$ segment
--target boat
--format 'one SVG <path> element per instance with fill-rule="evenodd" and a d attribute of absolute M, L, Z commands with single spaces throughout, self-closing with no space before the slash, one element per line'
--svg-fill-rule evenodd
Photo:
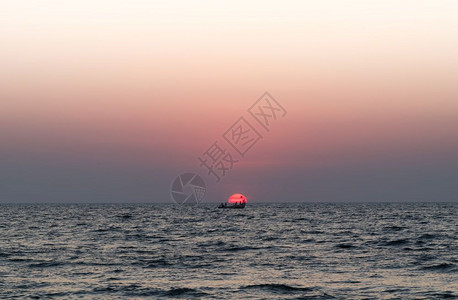
<path fill-rule="evenodd" d="M 221 203 L 218 207 L 218 208 L 229 209 L 241 209 L 245 208 L 247 201 L 245 196 L 241 194 L 234 194 L 228 198 L 228 203 Z"/>
<path fill-rule="evenodd" d="M 218 208 L 229 209 L 241 209 L 245 208 L 246 203 L 239 203 L 241 204 L 233 203 L 228 204 L 226 203 L 221 203 L 218 207 Z"/>

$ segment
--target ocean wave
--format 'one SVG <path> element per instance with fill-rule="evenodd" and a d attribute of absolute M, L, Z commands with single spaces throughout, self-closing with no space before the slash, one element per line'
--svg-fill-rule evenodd
<path fill-rule="evenodd" d="M 259 250 L 265 249 L 269 249 L 273 248 L 269 246 L 263 247 L 259 247 L 241 246 L 229 246 L 231 247 L 222 248 L 217 251 L 226 252 L 237 252 L 242 251 Z"/>
<path fill-rule="evenodd" d="M 437 234 L 433 234 L 427 233 L 425 234 L 423 234 L 417 238 L 421 240 L 425 239 L 428 240 L 435 239 L 440 237 L 441 236 Z"/>
<path fill-rule="evenodd" d="M 126 214 L 119 215 L 118 218 L 125 220 L 130 219 L 133 217 L 131 214 L 126 213 Z"/>
<path fill-rule="evenodd" d="M 453 273 L 458 272 L 458 269 L 456 265 L 451 263 L 438 263 L 440 264 L 436 264 L 422 267 L 421 270 L 432 271 L 440 271 L 449 273 Z"/>
<path fill-rule="evenodd" d="M 314 288 L 306 287 L 294 287 L 289 285 L 283 284 L 256 284 L 254 285 L 249 285 L 241 287 L 240 289 L 260 289 L 273 291 L 286 292 L 297 292 L 310 291 L 314 290 Z"/>
<path fill-rule="evenodd" d="M 446 292 L 434 293 L 426 293 L 425 296 L 432 299 L 458 299 L 458 294 L 455 293 L 451 291 L 444 291 Z"/>
<path fill-rule="evenodd" d="M 186 296 L 184 295 L 191 296 L 203 296 L 208 295 L 208 294 L 196 289 L 188 288 L 173 288 L 169 290 L 161 293 L 163 296 L 167 297 L 171 297 Z"/>
<path fill-rule="evenodd" d="M 32 263 L 27 266 L 30 268 L 47 268 L 61 266 L 66 264 L 64 262 L 54 261 L 47 261 L 45 262 L 40 262 Z"/>
<path fill-rule="evenodd" d="M 8 257 L 12 255 L 11 253 L 4 252 L 0 252 L 0 257 Z"/>
<path fill-rule="evenodd" d="M 389 246 L 397 246 L 404 245 L 409 243 L 411 242 L 407 239 L 395 239 L 397 240 L 393 240 L 385 242 L 384 245 Z"/>
<path fill-rule="evenodd" d="M 356 248 L 356 246 L 350 243 L 342 243 L 335 245 L 336 248 L 345 249 L 349 249 Z"/>
<path fill-rule="evenodd" d="M 401 226 L 391 225 L 392 226 L 387 226 L 382 229 L 384 229 L 388 231 L 395 231 L 395 232 L 404 230 L 405 229 L 407 228 Z"/>

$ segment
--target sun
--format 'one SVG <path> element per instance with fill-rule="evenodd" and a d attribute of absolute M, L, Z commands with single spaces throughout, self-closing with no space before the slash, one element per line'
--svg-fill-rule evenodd
<path fill-rule="evenodd" d="M 228 203 L 235 203 L 239 202 L 243 203 L 247 203 L 247 199 L 244 195 L 237 193 L 238 194 L 234 194 L 229 197 Z"/>

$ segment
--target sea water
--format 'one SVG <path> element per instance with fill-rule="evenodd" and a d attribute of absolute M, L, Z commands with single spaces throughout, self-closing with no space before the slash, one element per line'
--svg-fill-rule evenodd
<path fill-rule="evenodd" d="M 64 205 L 51 204 L 33 205 L 0 204 L 0 298 L 45 298 L 80 299 L 123 298 L 285 299 L 429 299 L 458 297 L 458 203 L 434 203 L 274 204 L 249 204 L 243 210 L 218 209 L 216 204 L 183 207 L 171 204 L 86 204 Z"/>

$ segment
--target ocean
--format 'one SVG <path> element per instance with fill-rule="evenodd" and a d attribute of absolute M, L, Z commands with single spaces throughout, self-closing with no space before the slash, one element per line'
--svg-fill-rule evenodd
<path fill-rule="evenodd" d="M 217 209 L 217 203 L 183 207 L 171 204 L 0 204 L 0 298 L 57 299 L 161 299 L 174 298 L 197 299 L 437 299 L 458 297 L 458 203 L 363 203 L 345 204 L 317 203 L 249 204 L 242 210 Z"/>

